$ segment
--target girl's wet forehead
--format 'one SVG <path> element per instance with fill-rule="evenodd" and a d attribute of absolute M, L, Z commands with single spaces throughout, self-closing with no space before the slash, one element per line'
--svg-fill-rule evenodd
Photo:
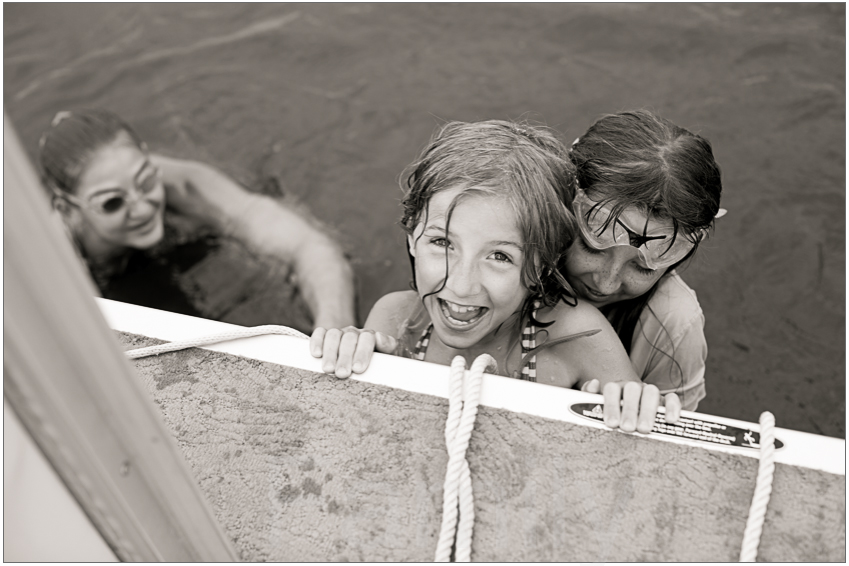
<path fill-rule="evenodd" d="M 506 198 L 498 195 L 470 190 L 466 187 L 457 187 L 440 191 L 431 196 L 425 208 L 425 214 L 421 215 L 419 222 L 424 228 L 433 227 L 445 227 L 446 221 L 450 215 L 452 222 L 459 210 L 465 212 L 472 210 L 482 214 L 496 214 L 504 221 L 509 220 L 509 224 L 514 225 L 518 224 L 516 217 Z"/>
<path fill-rule="evenodd" d="M 79 176 L 78 192 L 82 196 L 112 189 L 131 188 L 136 175 L 141 171 L 148 162 L 147 157 L 137 145 L 122 138 L 118 138 L 114 141 L 97 149 L 91 156 Z"/>
<path fill-rule="evenodd" d="M 506 197 L 477 191 L 466 192 L 460 189 L 436 193 L 428 205 L 428 215 L 421 218 L 417 232 L 422 233 L 428 229 L 443 233 L 448 223 L 449 238 L 468 238 L 481 244 L 512 245 L 523 250 L 523 234 L 519 226 L 518 218 L 514 208 Z"/>

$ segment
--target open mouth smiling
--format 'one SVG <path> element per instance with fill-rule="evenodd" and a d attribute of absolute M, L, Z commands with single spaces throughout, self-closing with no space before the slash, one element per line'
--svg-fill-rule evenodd
<path fill-rule="evenodd" d="M 485 313 L 489 310 L 487 307 L 462 305 L 441 299 L 437 299 L 440 308 L 444 317 L 451 323 L 457 326 L 467 326 L 473 324 L 482 318 Z"/>
<path fill-rule="evenodd" d="M 145 221 L 137 225 L 128 227 L 128 232 L 134 232 L 140 234 L 145 234 L 153 230 L 157 225 L 157 215 L 155 214 Z"/>

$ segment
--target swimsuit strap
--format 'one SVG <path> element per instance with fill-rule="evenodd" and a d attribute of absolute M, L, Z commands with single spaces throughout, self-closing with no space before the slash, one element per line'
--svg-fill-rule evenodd
<path fill-rule="evenodd" d="M 424 361 L 429 343 L 431 334 L 433 330 L 433 325 L 431 322 L 422 333 L 413 350 L 413 359 Z"/>
<path fill-rule="evenodd" d="M 536 334 L 537 330 L 531 321 L 535 317 L 538 310 L 541 306 L 540 300 L 535 300 L 533 304 L 533 309 L 531 318 L 522 333 L 522 348 L 523 360 L 525 360 L 527 354 L 536 348 Z M 536 354 L 533 354 L 523 363 L 521 373 L 518 377 L 523 380 L 537 382 L 536 369 Z"/>

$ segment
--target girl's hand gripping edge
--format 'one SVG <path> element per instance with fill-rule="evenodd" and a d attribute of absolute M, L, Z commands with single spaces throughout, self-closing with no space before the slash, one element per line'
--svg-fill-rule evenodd
<path fill-rule="evenodd" d="M 649 433 L 653 427 L 658 406 L 665 405 L 665 421 L 671 423 L 677 422 L 680 417 L 681 405 L 679 398 L 675 393 L 669 393 L 661 397 L 658 389 L 655 385 L 632 381 L 610 382 L 605 385 L 603 390 L 604 402 L 604 423 L 611 428 L 619 428 L 625 432 L 632 432 Z M 599 381 L 594 379 L 582 385 L 581 390 L 590 393 L 599 393 Z"/>
<path fill-rule="evenodd" d="M 378 331 L 367 329 L 360 329 L 351 326 L 340 329 L 336 328 L 326 329 L 320 326 L 314 330 L 310 339 L 310 352 L 312 356 L 322 360 L 322 371 L 332 374 L 341 379 L 348 378 L 352 373 L 362 373 L 368 368 L 374 351 L 391 354 L 396 350 L 397 340 L 393 337 Z"/>

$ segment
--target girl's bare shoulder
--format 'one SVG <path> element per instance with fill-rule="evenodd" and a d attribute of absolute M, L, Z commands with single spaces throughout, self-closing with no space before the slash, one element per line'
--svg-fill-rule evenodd
<path fill-rule="evenodd" d="M 419 294 L 415 291 L 410 290 L 390 293 L 380 298 L 372 308 L 366 321 L 365 328 L 379 331 L 394 336 L 401 324 L 411 316 L 420 303 Z"/>
<path fill-rule="evenodd" d="M 551 381 L 554 386 L 575 387 L 596 378 L 603 384 L 609 381 L 632 380 L 636 378 L 626 351 L 611 325 L 600 311 L 588 303 L 579 300 L 575 306 L 559 303 L 553 307 L 539 310 L 537 318 L 542 322 L 553 322 L 546 328 L 549 347 L 540 351 L 537 360 L 537 371 L 541 382 Z M 589 331 L 598 331 L 592 335 L 576 337 L 572 340 L 559 341 L 565 338 Z"/>
<path fill-rule="evenodd" d="M 550 336 L 553 338 L 600 328 L 604 332 L 612 332 L 613 330 L 606 318 L 597 308 L 579 298 L 576 305 L 572 306 L 560 301 L 553 307 L 548 307 L 538 310 L 537 319 L 543 323 L 552 322 L 551 326 L 547 327 Z"/>

